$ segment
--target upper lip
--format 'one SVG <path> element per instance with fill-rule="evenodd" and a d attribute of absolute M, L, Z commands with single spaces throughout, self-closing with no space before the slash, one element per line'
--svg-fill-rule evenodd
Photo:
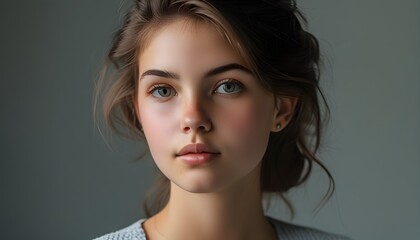
<path fill-rule="evenodd" d="M 212 153 L 214 154 L 219 153 L 211 147 L 207 145 L 203 144 L 189 144 L 185 146 L 176 154 L 178 156 L 187 154 L 192 153 Z"/>

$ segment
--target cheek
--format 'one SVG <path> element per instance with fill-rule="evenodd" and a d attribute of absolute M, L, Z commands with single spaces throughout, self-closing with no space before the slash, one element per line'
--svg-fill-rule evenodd
<path fill-rule="evenodd" d="M 160 160 L 159 153 L 165 152 L 163 148 L 169 145 L 168 142 L 175 140 L 174 138 L 167 136 L 173 136 L 177 128 L 176 122 L 174 120 L 176 117 L 170 105 L 160 104 L 147 104 L 149 105 L 144 104 L 143 106 L 140 106 L 140 110 L 141 122 L 144 132 L 150 151 L 152 155 L 155 160 Z"/>
<path fill-rule="evenodd" d="M 261 155 L 265 151 L 268 141 L 269 134 L 271 129 L 271 125 L 272 117 L 270 113 L 269 107 L 265 104 L 252 101 L 250 101 L 237 104 L 230 109 L 225 109 L 223 113 L 219 114 L 220 117 L 219 122 L 221 125 L 221 132 L 226 140 L 233 144 L 239 149 L 243 149 L 243 154 Z M 255 151 L 255 154 L 251 153 Z"/>

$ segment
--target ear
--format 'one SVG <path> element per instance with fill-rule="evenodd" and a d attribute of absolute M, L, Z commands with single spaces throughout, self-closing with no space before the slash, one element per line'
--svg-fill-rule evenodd
<path fill-rule="evenodd" d="M 294 114 L 298 99 L 297 97 L 283 96 L 278 96 L 275 100 L 275 109 L 274 113 L 272 126 L 271 131 L 276 132 L 278 132 L 285 128 L 292 118 Z"/>

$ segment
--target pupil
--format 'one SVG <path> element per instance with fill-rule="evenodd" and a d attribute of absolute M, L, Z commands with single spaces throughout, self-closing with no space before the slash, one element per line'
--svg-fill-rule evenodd
<path fill-rule="evenodd" d="M 224 90 L 227 91 L 232 91 L 233 87 L 233 85 L 231 84 L 225 84 L 224 86 Z"/>
<path fill-rule="evenodd" d="M 166 89 L 160 89 L 161 95 L 166 96 L 168 94 L 168 90 Z"/>

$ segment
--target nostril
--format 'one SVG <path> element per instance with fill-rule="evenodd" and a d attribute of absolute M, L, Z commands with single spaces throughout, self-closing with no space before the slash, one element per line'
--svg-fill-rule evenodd
<path fill-rule="evenodd" d="M 199 130 L 205 132 L 210 131 L 211 127 L 212 129 L 211 123 L 204 123 L 204 124 L 199 126 L 198 129 Z"/>
<path fill-rule="evenodd" d="M 211 127 L 209 126 L 203 125 L 201 125 L 196 128 L 195 129 L 196 131 L 201 132 L 205 132 L 209 131 Z M 183 130 L 185 133 L 190 132 L 192 128 L 188 126 L 186 127 L 184 127 Z"/>
<path fill-rule="evenodd" d="M 212 126 L 210 119 L 206 118 L 205 119 L 202 115 L 198 116 L 198 115 L 193 117 L 189 116 L 185 118 L 181 121 L 181 124 L 180 129 L 185 133 L 192 132 L 190 131 L 199 132 L 207 132 L 211 130 Z"/>

